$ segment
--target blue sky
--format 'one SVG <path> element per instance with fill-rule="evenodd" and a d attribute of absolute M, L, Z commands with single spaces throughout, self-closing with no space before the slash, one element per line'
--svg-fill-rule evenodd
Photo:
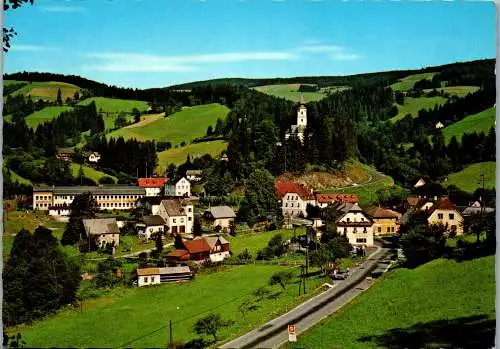
<path fill-rule="evenodd" d="M 435 1 L 427 2 L 403 1 L 274 0 L 35 0 L 35 4 L 4 13 L 5 26 L 14 26 L 19 35 L 13 38 L 12 49 L 5 55 L 4 72 L 39 71 L 80 75 L 87 78 L 118 86 L 143 88 L 167 86 L 178 83 L 222 77 L 281 77 L 323 75 L 344 75 L 398 69 L 409 69 L 496 56 L 496 39 L 495 6 L 493 2 Z"/>

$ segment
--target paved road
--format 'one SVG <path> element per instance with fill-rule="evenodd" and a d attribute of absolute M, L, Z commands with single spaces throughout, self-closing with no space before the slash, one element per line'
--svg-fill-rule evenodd
<path fill-rule="evenodd" d="M 376 251 L 370 255 L 362 265 L 352 270 L 352 274 L 347 280 L 341 281 L 335 281 L 335 287 L 320 294 L 303 303 L 289 312 L 242 336 L 219 347 L 223 349 L 238 348 L 277 348 L 288 340 L 288 335 L 287 328 L 288 324 L 295 324 L 297 333 L 300 334 L 321 320 L 339 309 L 362 292 L 372 284 L 365 278 L 373 271 L 382 272 L 387 269 L 387 264 L 381 264 L 382 259 L 390 253 L 390 249 L 385 247 L 378 247 Z"/>

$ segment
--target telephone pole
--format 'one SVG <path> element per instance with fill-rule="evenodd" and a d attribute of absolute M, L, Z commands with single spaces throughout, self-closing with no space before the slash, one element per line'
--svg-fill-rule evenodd
<path fill-rule="evenodd" d="M 169 333 L 170 335 L 169 348 L 173 348 L 173 335 L 172 324 L 172 320 L 169 320 Z"/>

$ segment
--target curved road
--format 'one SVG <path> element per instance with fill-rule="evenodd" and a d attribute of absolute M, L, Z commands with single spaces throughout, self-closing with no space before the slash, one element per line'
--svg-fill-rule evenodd
<path fill-rule="evenodd" d="M 288 324 L 295 324 L 297 335 L 303 332 L 323 319 L 336 311 L 346 304 L 366 289 L 371 286 L 371 282 L 365 278 L 373 271 L 382 272 L 388 270 L 388 265 L 380 262 L 390 254 L 390 248 L 379 246 L 376 251 L 371 254 L 363 264 L 354 270 L 347 280 L 339 281 L 335 281 L 336 286 L 305 302 L 283 315 L 268 322 L 262 326 L 251 331 L 244 335 L 218 347 L 223 349 L 242 348 L 276 348 L 282 345 L 288 341 L 288 334 L 287 330 Z"/>

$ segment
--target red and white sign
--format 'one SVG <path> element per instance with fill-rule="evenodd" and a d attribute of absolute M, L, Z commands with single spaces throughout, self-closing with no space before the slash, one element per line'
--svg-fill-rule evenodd
<path fill-rule="evenodd" d="M 295 325 L 288 325 L 289 342 L 296 342 L 297 340 L 296 333 L 296 329 Z"/>

